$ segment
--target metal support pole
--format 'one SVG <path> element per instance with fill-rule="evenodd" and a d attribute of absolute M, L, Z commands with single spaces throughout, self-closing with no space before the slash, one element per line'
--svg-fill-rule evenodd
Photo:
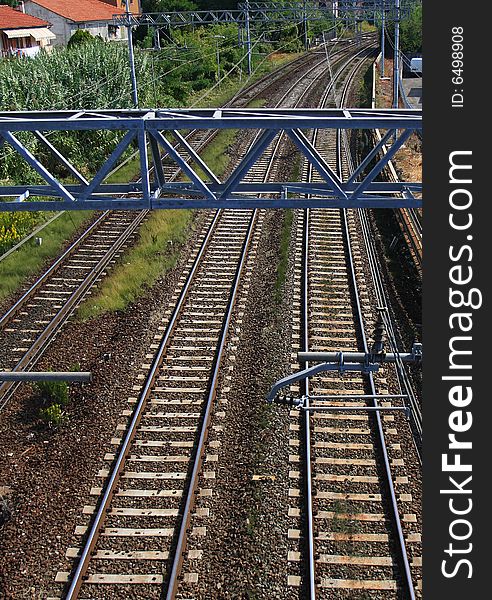
<path fill-rule="evenodd" d="M 394 63 L 393 86 L 393 108 L 398 108 L 399 100 L 399 41 L 400 19 L 400 0 L 395 0 L 395 28 L 394 51 Z"/>
<path fill-rule="evenodd" d="M 408 399 L 408 394 L 339 394 L 341 395 L 336 395 L 310 396 L 310 400 L 317 400 L 315 401 L 324 400 L 361 400 L 372 399 L 383 400 L 404 399 Z"/>
<path fill-rule="evenodd" d="M 217 82 L 220 82 L 220 59 L 219 42 L 217 38 L 216 40 L 216 44 L 217 64 Z"/>
<path fill-rule="evenodd" d="M 138 109 L 138 93 L 136 77 L 135 64 L 133 44 L 132 33 L 132 29 L 131 25 L 130 16 L 129 0 L 125 0 L 125 4 L 127 24 L 128 37 L 129 57 L 131 76 L 132 86 L 132 95 L 134 107 Z"/>
<path fill-rule="evenodd" d="M 385 76 L 385 0 L 381 0 L 382 4 L 382 22 L 381 45 L 382 61 L 381 68 L 381 77 L 384 78 Z"/>
<path fill-rule="evenodd" d="M 222 39 L 226 39 L 225 36 L 221 35 L 215 35 L 214 37 L 216 41 L 216 50 L 217 70 L 217 81 L 220 88 L 220 57 L 219 40 Z"/>
<path fill-rule="evenodd" d="M 368 413 L 375 412 L 404 412 L 408 414 L 409 410 L 406 406 L 395 406 L 383 407 L 379 406 L 375 407 L 368 407 L 364 406 L 358 407 L 351 407 L 329 406 L 322 405 L 320 406 L 311 405 L 307 407 L 303 405 L 299 407 L 301 411 L 311 412 L 361 412 L 363 411 Z"/>
<path fill-rule="evenodd" d="M 298 352 L 298 361 L 301 363 L 321 362 L 328 363 L 337 363 L 341 361 L 344 364 L 365 364 L 369 361 L 374 364 L 389 363 L 393 363 L 399 360 L 405 363 L 411 363 L 420 362 L 422 355 L 416 352 L 394 354 L 396 353 L 385 353 L 372 355 L 362 352 Z"/>
<path fill-rule="evenodd" d="M 326 38 L 326 34 L 324 30 L 323 32 L 323 40 L 327 63 L 329 64 L 329 55 Z"/>
<path fill-rule="evenodd" d="M 309 48 L 308 31 L 307 10 L 306 1 L 308 0 L 303 0 L 303 13 L 304 43 L 304 49 L 307 51 Z"/>
<path fill-rule="evenodd" d="M 245 12 L 246 34 L 247 57 L 248 65 L 248 76 L 251 76 L 252 72 L 252 46 L 251 42 L 250 19 L 250 7 L 249 0 L 246 0 L 245 5 Z"/>

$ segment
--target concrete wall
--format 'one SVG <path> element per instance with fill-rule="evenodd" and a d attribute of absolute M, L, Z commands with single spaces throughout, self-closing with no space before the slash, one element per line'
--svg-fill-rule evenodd
<path fill-rule="evenodd" d="M 51 31 L 56 35 L 56 39 L 52 41 L 52 45 L 60 46 L 66 46 L 70 38 L 77 29 L 86 29 L 94 36 L 99 35 L 105 40 L 127 40 L 127 34 L 126 28 L 118 28 L 115 36 L 110 35 L 108 28 L 110 24 L 107 22 L 100 22 L 74 23 L 40 6 L 31 0 L 25 1 L 25 9 L 26 13 L 45 20 L 52 24 Z"/>

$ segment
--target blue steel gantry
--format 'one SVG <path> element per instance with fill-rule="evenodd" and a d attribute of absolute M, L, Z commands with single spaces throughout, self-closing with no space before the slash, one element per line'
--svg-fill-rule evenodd
<path fill-rule="evenodd" d="M 35 112 L 0 112 L 0 144 L 8 144 L 37 174 L 37 183 L 26 182 L 14 186 L 0 181 L 0 211 L 73 210 L 211 208 L 380 208 L 421 207 L 421 182 L 376 182 L 383 169 L 412 133 L 422 129 L 422 111 L 415 109 L 227 109 L 130 110 Z M 305 132 L 314 129 L 377 129 L 387 131 L 381 141 L 344 181 L 339 178 L 320 149 L 314 147 Z M 256 136 L 247 152 L 230 176 L 221 180 L 187 142 L 185 134 L 191 130 L 213 130 L 217 129 L 255 130 Z M 322 177 L 322 184 L 282 180 L 265 183 L 246 182 L 246 175 L 278 135 L 286 135 Z M 110 131 L 117 132 L 113 151 L 90 181 L 73 166 L 69 156 L 65 156 L 49 139 L 50 133 L 57 131 L 71 132 Z M 140 160 L 140 180 L 115 184 L 106 182 L 108 175 L 119 163 L 125 153 L 137 146 Z M 166 181 L 162 165 L 163 155 L 183 171 L 188 180 Z M 40 157 L 47 151 L 51 153 L 57 168 L 51 171 L 67 173 L 63 181 L 42 164 Z M 36 144 L 28 144 L 30 135 L 36 138 Z M 26 201 L 29 197 L 39 197 L 37 202 Z M 39 149 L 39 157 L 29 147 Z M 388 150 L 382 155 L 383 146 Z"/>
<path fill-rule="evenodd" d="M 327 19 L 335 19 L 342 22 L 353 21 L 354 17 L 360 20 L 368 20 L 373 21 L 381 12 L 381 0 L 374 0 L 360 1 L 354 0 L 300 1 L 293 0 L 275 4 L 268 2 L 245 2 L 238 4 L 238 10 L 206 10 L 132 14 L 132 13 L 113 15 L 113 22 L 116 26 L 133 27 L 144 25 L 158 27 L 177 27 L 190 26 L 195 27 L 208 25 L 233 23 L 244 27 L 248 20 L 252 23 L 272 23 L 315 21 Z M 408 14 L 418 0 L 402 0 L 399 9 L 388 0 L 385 9 L 387 21 L 392 21 Z"/>

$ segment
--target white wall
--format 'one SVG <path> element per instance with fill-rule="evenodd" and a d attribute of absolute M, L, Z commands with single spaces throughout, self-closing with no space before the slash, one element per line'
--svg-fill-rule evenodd
<path fill-rule="evenodd" d="M 31 0 L 25 2 L 25 9 L 26 13 L 45 20 L 52 24 L 51 31 L 56 35 L 56 39 L 52 41 L 52 45 L 58 45 L 66 46 L 73 33 L 79 28 L 86 29 L 94 36 L 99 35 L 105 40 L 127 40 L 127 34 L 126 28 L 118 28 L 116 37 L 108 37 L 108 22 L 101 22 L 75 23 L 64 18 L 40 6 Z"/>

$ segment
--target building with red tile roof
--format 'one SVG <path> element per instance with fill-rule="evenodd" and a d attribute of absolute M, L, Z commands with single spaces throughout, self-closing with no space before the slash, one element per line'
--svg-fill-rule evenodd
<path fill-rule="evenodd" d="M 26 13 L 33 16 L 50 21 L 52 25 L 52 29 L 56 36 L 56 45 L 66 45 L 73 34 L 78 29 L 85 29 L 95 36 L 99 36 L 106 40 L 122 40 L 127 38 L 126 29 L 117 27 L 112 24 L 113 15 L 125 13 L 125 9 L 121 7 L 123 3 L 119 0 L 26 0 L 24 4 Z M 134 12 L 139 12 L 140 6 L 138 1 L 132 0 L 131 5 Z"/>
<path fill-rule="evenodd" d="M 51 24 L 47 21 L 25 13 L 20 10 L 14 9 L 6 5 L 0 5 L 0 56 L 7 56 L 17 55 L 28 56 L 33 56 L 38 53 L 40 49 L 49 47 L 51 40 L 55 39 L 55 35 L 50 30 Z"/>

